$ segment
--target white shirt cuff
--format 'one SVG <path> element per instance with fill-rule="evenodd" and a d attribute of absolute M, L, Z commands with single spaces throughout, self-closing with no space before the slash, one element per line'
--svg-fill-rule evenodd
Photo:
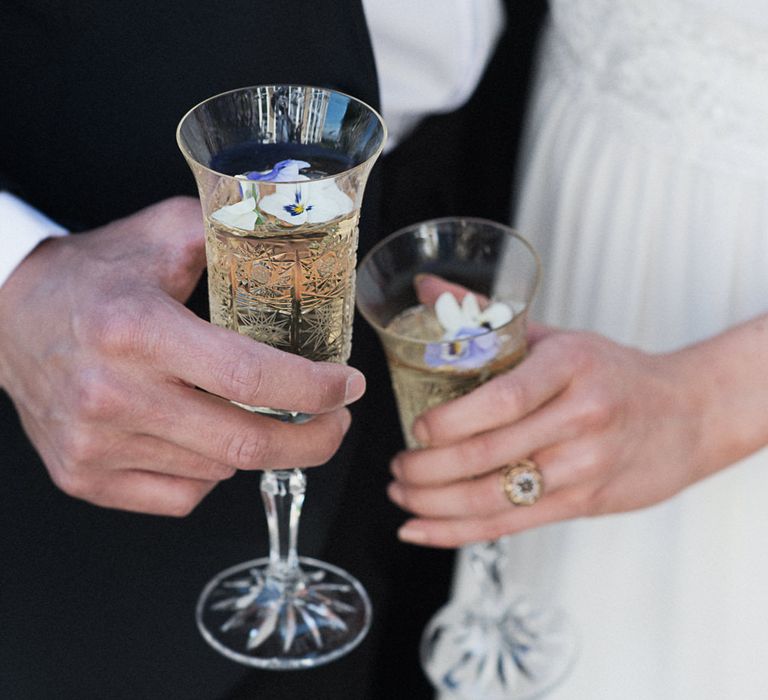
<path fill-rule="evenodd" d="M 0 286 L 4 283 L 16 268 L 33 249 L 42 241 L 52 236 L 67 235 L 67 230 L 46 217 L 40 212 L 7 191 L 0 191 Z"/>

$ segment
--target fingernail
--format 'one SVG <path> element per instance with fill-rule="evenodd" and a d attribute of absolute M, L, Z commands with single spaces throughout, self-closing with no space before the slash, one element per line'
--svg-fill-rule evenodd
<path fill-rule="evenodd" d="M 366 386 L 366 382 L 364 376 L 359 372 L 355 372 L 347 378 L 345 397 L 345 404 L 351 403 L 359 399 L 364 394 Z"/>
<path fill-rule="evenodd" d="M 418 418 L 413 424 L 412 431 L 415 438 L 422 447 L 427 447 L 430 443 L 430 437 L 428 429 L 425 422 Z"/>
<path fill-rule="evenodd" d="M 423 543 L 427 541 L 427 534 L 422 530 L 416 527 L 406 524 L 401 527 L 397 532 L 398 538 L 404 541 L 416 543 Z"/>
<path fill-rule="evenodd" d="M 396 478 L 401 479 L 402 477 L 402 463 L 400 458 L 396 456 L 392 461 L 390 466 L 391 472 Z"/>

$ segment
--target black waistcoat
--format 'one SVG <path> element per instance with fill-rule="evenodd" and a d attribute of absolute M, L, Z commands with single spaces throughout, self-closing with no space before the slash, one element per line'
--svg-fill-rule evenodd
<path fill-rule="evenodd" d="M 211 652 L 199 636 L 193 620 L 194 601 L 207 579 L 222 568 L 266 553 L 265 527 L 258 494 L 258 475 L 244 473 L 221 485 L 187 518 L 178 520 L 104 510 L 59 493 L 24 435 L 8 397 L 0 395 L 0 459 L 4 485 L 0 493 L 0 697 L 23 700 L 74 699 L 209 700 L 228 697 L 291 698 L 415 698 L 431 696 L 418 667 L 417 642 L 422 625 L 447 593 L 451 556 L 396 543 L 394 532 L 403 516 L 384 498 L 388 461 L 401 444 L 384 362 L 371 331 L 357 322 L 352 361 L 368 375 L 369 393 L 354 409 L 353 427 L 336 459 L 311 473 L 299 549 L 347 568 L 361 579 L 374 600 L 375 622 L 368 640 L 347 658 L 318 670 L 283 674 L 249 672 Z M 198 2 L 179 0 L 39 0 L 33 2 L 0 2 L 0 171 L 2 182 L 55 219 L 76 230 L 87 230 L 175 194 L 195 194 L 193 179 L 175 145 L 175 125 L 186 110 L 204 98 L 231 88 L 263 83 L 317 84 L 339 89 L 377 107 L 379 88 L 360 0 L 237 0 Z M 460 213 L 504 218 L 525 62 L 512 57 L 528 53 L 530 28 L 517 26 L 518 41 L 497 62 L 496 74 L 516 86 L 505 95 L 491 87 L 479 92 L 485 104 L 429 123 L 394 156 L 377 166 L 368 187 L 361 222 L 361 252 L 397 225 L 433 216 Z M 476 154 L 495 154 L 496 179 L 468 188 L 457 185 L 473 166 L 487 178 L 490 160 Z M 199 314 L 206 315 L 202 284 L 189 303 Z M 484 113 L 498 128 L 475 131 L 471 124 Z"/>

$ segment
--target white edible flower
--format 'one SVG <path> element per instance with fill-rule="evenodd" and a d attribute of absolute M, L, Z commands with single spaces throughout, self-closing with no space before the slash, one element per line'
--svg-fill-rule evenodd
<path fill-rule="evenodd" d="M 261 212 L 269 214 L 288 224 L 295 225 L 324 223 L 354 211 L 354 203 L 350 197 L 341 191 L 333 179 L 311 180 L 299 171 L 311 167 L 309 162 L 289 159 L 281 161 L 268 171 L 254 171 L 235 176 L 240 187 L 242 201 L 221 208 L 212 214 L 212 218 L 230 227 L 253 231 L 257 225 L 263 223 Z M 274 193 L 260 197 L 259 187 L 260 183 L 274 184 Z"/>
<path fill-rule="evenodd" d="M 496 329 L 508 323 L 513 317 L 513 310 L 507 305 L 500 302 L 494 302 L 481 311 L 476 296 L 471 293 L 466 294 L 460 306 L 453 293 L 443 292 L 438 298 L 435 304 L 435 312 L 439 322 L 446 331 L 446 336 L 457 337 L 464 331 L 477 328 Z"/>
<path fill-rule="evenodd" d="M 355 207 L 351 198 L 339 189 L 333 180 L 310 181 L 288 184 L 277 184 L 275 192 L 262 198 L 259 203 L 260 210 L 292 225 L 299 225 L 307 223 L 322 223 L 350 213 Z"/>
<path fill-rule="evenodd" d="M 210 217 L 230 227 L 247 230 L 254 230 L 256 223 L 259 218 L 259 213 L 256 206 L 256 200 L 253 196 L 249 196 L 241 201 L 234 204 L 222 207 L 213 213 Z"/>

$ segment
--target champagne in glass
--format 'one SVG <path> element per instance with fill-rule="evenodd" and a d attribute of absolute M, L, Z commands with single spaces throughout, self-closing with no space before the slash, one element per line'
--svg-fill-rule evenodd
<path fill-rule="evenodd" d="M 359 212 L 368 175 L 383 146 L 386 130 L 380 117 L 370 107 L 348 95 L 318 87 L 277 85 L 238 89 L 209 98 L 189 111 L 178 125 L 177 140 L 198 184 L 205 223 L 211 322 L 272 346 L 317 361 L 346 362 L 350 354 Z M 307 482 L 302 469 L 265 471 L 261 479 L 261 493 L 266 512 L 270 541 L 270 556 L 239 564 L 220 573 L 209 582 L 198 601 L 196 616 L 201 634 L 216 650 L 235 661 L 255 667 L 279 670 L 309 668 L 331 661 L 354 648 L 367 633 L 372 610 L 366 592 L 356 579 L 338 567 L 296 554 L 297 532 Z M 293 423 L 312 418 L 280 407 L 238 406 Z"/>
<path fill-rule="evenodd" d="M 512 229 L 483 219 L 451 218 L 422 222 L 391 235 L 372 250 L 359 265 L 357 303 L 362 314 L 377 331 L 386 355 L 407 447 L 420 448 L 412 433 L 413 420 L 426 410 L 463 395 L 522 361 L 526 351 L 526 315 L 540 278 L 540 264 L 534 249 Z M 451 601 L 434 616 L 424 633 L 421 652 L 423 668 L 437 689 L 456 698 L 489 700 L 535 698 L 558 682 L 569 668 L 575 649 L 573 634 L 561 612 L 532 600 L 529 593 L 505 581 L 502 568 L 503 551 L 496 542 L 471 544 L 464 549 L 474 578 L 471 598 Z M 424 275 L 432 275 L 427 294 Z"/>
<path fill-rule="evenodd" d="M 445 332 L 432 308 L 422 303 L 399 313 L 385 328 L 391 340 L 384 346 L 405 440 L 408 447 L 415 448 L 419 446 L 412 434 L 413 421 L 428 409 L 464 395 L 491 378 L 510 369 L 521 360 L 525 352 L 525 346 L 514 338 L 506 336 L 503 350 L 491 361 L 478 367 L 470 368 L 455 367 L 448 363 L 441 366 L 424 366 L 424 358 L 413 357 L 413 341 L 419 342 L 418 349 L 423 350 L 422 343 L 442 346 Z"/>
<path fill-rule="evenodd" d="M 350 159 L 323 152 L 320 148 L 294 144 L 289 148 L 277 149 L 255 145 L 251 150 L 259 157 L 248 160 L 243 154 L 224 152 L 213 159 L 213 165 L 227 171 L 242 170 L 259 175 L 270 170 L 269 160 L 289 165 L 279 171 L 281 178 L 302 177 L 296 184 L 254 180 L 238 180 L 234 194 L 220 199 L 225 202 L 235 199 L 234 210 L 220 205 L 206 217 L 206 239 L 209 264 L 209 293 L 211 321 L 283 350 L 318 361 L 346 362 L 351 350 L 354 268 L 356 262 L 358 210 L 348 192 L 360 189 L 361 185 L 343 174 L 351 166 Z M 238 211 L 237 197 L 253 199 L 255 209 L 246 213 L 246 220 Z M 249 225 L 247 232 L 232 224 Z"/>
<path fill-rule="evenodd" d="M 350 355 L 353 300 L 352 272 L 355 264 L 357 217 L 355 213 L 336 220 L 327 226 L 300 226 L 289 234 L 263 226 L 257 235 L 248 236 L 214 220 L 206 221 L 207 247 L 210 259 L 209 294 L 211 321 L 217 325 L 231 329 L 272 346 L 316 361 L 345 362 Z"/>

